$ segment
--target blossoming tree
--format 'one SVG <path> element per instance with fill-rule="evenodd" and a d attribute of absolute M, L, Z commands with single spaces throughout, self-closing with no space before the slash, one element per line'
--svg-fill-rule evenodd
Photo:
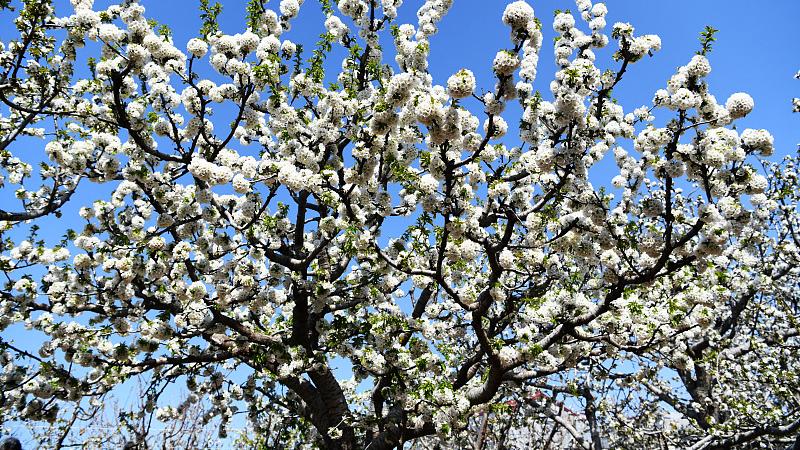
<path fill-rule="evenodd" d="M 482 87 L 467 68 L 439 81 L 428 73 L 429 42 L 453 0 L 425 0 L 415 25 L 395 23 L 402 0 L 321 0 L 327 31 L 310 54 L 282 36 L 298 18 L 303 0 L 282 0 L 276 12 L 262 0 L 248 2 L 248 30 L 228 36 L 217 29 L 220 5 L 200 1 L 203 23 L 198 38 L 174 43 L 167 28 L 148 21 L 142 4 L 129 0 L 95 11 L 92 0 L 73 0 L 70 12 L 57 11 L 49 0 L 0 1 L 20 35 L 0 45 L 0 237 L 0 268 L 6 277 L 0 289 L 0 406 L 3 420 L 58 422 L 59 411 L 93 404 L 137 376 L 148 376 L 144 413 L 168 423 L 199 402 L 225 425 L 244 412 L 251 431 L 245 439 L 256 448 L 390 449 L 414 442 L 422 446 L 506 448 L 557 439 L 569 448 L 730 448 L 748 445 L 789 445 L 800 430 L 798 192 L 796 159 L 772 164 L 773 138 L 765 129 L 736 129 L 736 121 L 754 109 L 753 98 L 740 92 L 719 103 L 705 80 L 713 29 L 704 32 L 701 50 L 676 71 L 648 105 L 627 113 L 611 96 L 635 65 L 661 48 L 658 36 L 637 34 L 629 23 L 615 23 L 608 36 L 605 4 L 577 0 L 575 13 L 558 12 L 553 21 L 557 70 L 547 93 L 533 91 L 544 26 L 525 1 L 510 2 L 501 18 L 510 31 L 509 44 L 493 59 L 494 80 Z M 56 215 L 78 225 L 59 242 L 48 242 L 37 226 Z M 603 158 L 614 159 L 618 172 L 609 187 L 595 186 L 588 171 Z M 191 392 L 185 403 L 170 403 L 169 386 L 179 384 Z M 614 61 L 596 62 L 594 49 L 615 45 Z M 379 37 L 390 32 L 395 48 L 381 49 Z M 92 203 L 77 203 L 81 190 L 95 194 Z M 523 113 L 512 118 L 505 106 L 517 102 Z M 336 46 L 345 56 L 340 64 L 330 60 Z"/>

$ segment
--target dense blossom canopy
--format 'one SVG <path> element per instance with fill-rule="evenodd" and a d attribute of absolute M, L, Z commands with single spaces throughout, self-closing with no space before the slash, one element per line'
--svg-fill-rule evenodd
<path fill-rule="evenodd" d="M 574 12 L 558 12 L 552 20 L 556 72 L 546 93 L 534 90 L 545 22 L 526 1 L 511 1 L 500 19 L 510 30 L 508 45 L 490 63 L 496 78 L 488 85 L 467 68 L 436 81 L 428 71 L 429 44 L 453 0 L 425 0 L 414 24 L 394 24 L 403 0 L 322 0 L 326 32 L 311 53 L 282 36 L 314 1 L 248 2 L 248 28 L 237 35 L 222 34 L 217 25 L 218 5 L 200 1 L 203 25 L 196 39 L 174 43 L 168 28 L 148 21 L 142 3 L 126 0 L 102 9 L 89 0 L 73 0 L 70 11 L 56 10 L 48 0 L 0 1 L 20 35 L 0 44 L 0 271 L 0 423 L 49 421 L 65 437 L 40 444 L 60 449 L 77 419 L 137 377 L 147 380 L 143 407 L 120 417 L 148 417 L 167 424 L 198 405 L 207 420 L 220 420 L 220 435 L 236 420 L 249 422 L 240 444 L 260 448 L 391 449 L 410 443 L 432 448 L 526 448 L 547 440 L 569 448 L 783 448 L 800 432 L 800 270 L 797 159 L 770 162 L 774 139 L 767 130 L 736 127 L 757 106 L 746 92 L 718 101 L 707 82 L 712 31 L 705 32 L 701 47 L 642 107 L 626 112 L 611 92 L 639 62 L 662 49 L 658 36 L 638 33 L 629 23 L 606 24 L 606 5 L 578 0 Z M 75 225 L 59 243 L 37 225 L 55 215 Z M 617 163 L 610 186 L 597 186 L 589 170 L 604 158 Z M 596 62 L 595 49 L 614 46 L 614 61 Z M 394 49 L 380 47 L 379 36 L 392 33 Z M 170 384 L 190 393 L 179 403 Z M 94 202 L 79 203 L 80 191 L 91 192 Z"/>

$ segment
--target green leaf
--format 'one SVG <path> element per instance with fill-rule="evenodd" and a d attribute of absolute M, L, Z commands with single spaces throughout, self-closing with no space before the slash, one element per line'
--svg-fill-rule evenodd
<path fill-rule="evenodd" d="M 210 35 L 219 31 L 219 27 L 217 19 L 222 10 L 222 6 L 219 2 L 215 2 L 212 6 L 209 2 L 209 0 L 200 0 L 201 19 L 203 22 L 200 31 L 201 36 L 205 39 Z"/>

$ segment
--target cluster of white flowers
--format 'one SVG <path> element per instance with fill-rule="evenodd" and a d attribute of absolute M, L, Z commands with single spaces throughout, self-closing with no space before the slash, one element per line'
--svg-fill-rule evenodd
<path fill-rule="evenodd" d="M 738 161 L 744 159 L 744 153 L 739 146 L 739 138 L 738 133 L 734 130 L 723 128 L 713 128 L 708 131 L 700 143 L 700 147 L 702 150 L 702 161 L 712 167 L 720 167 L 727 161 Z"/>
<path fill-rule="evenodd" d="M 502 16 L 503 23 L 509 26 L 514 30 L 527 30 L 529 24 L 534 18 L 534 10 L 526 1 L 514 1 L 506 6 Z"/>
<path fill-rule="evenodd" d="M 473 73 L 467 69 L 462 69 L 448 79 L 447 86 L 448 93 L 452 98 L 457 99 L 465 98 L 472 95 L 476 86 L 476 80 Z"/>
<path fill-rule="evenodd" d="M 491 119 L 487 119 L 484 123 L 483 129 L 485 134 L 491 134 L 493 139 L 498 139 L 502 137 L 507 133 L 508 129 L 508 124 L 501 116 L 496 116 Z M 492 159 L 485 155 L 484 154 L 484 159 Z"/>
<path fill-rule="evenodd" d="M 297 16 L 300 10 L 300 7 L 304 1 L 302 0 L 281 0 L 279 5 L 279 9 L 282 15 L 288 19 L 291 19 Z"/>
<path fill-rule="evenodd" d="M 686 88 L 680 88 L 671 96 L 670 101 L 671 105 L 677 109 L 684 110 L 692 109 L 698 107 L 702 101 L 702 97 Z"/>
<path fill-rule="evenodd" d="M 516 53 L 506 50 L 501 50 L 496 55 L 493 62 L 493 69 L 495 73 L 501 76 L 508 76 L 513 74 L 516 69 L 520 66 L 520 60 Z"/>
<path fill-rule="evenodd" d="M 738 92 L 731 95 L 726 101 L 725 106 L 732 119 L 735 119 L 743 117 L 750 113 L 754 107 L 754 102 L 751 96 L 745 93 Z"/>
<path fill-rule="evenodd" d="M 337 40 L 341 40 L 343 37 L 349 33 L 348 27 L 336 16 L 332 15 L 326 19 L 325 23 L 325 27 L 328 33 L 334 36 Z"/>
<path fill-rule="evenodd" d="M 201 39 L 197 38 L 193 38 L 188 41 L 187 46 L 187 51 L 193 55 L 194 57 L 201 58 L 205 56 L 208 50 L 208 44 Z"/>
<path fill-rule="evenodd" d="M 214 185 L 224 184 L 230 182 L 233 176 L 233 173 L 230 168 L 212 163 L 199 156 L 195 156 L 192 160 L 188 167 L 190 173 L 199 179 Z"/>
<path fill-rule="evenodd" d="M 661 39 L 656 35 L 645 35 L 640 37 L 635 38 L 631 44 L 629 49 L 630 53 L 636 57 L 642 57 L 647 54 L 661 50 Z"/>
<path fill-rule="evenodd" d="M 693 77 L 700 78 L 705 77 L 709 75 L 711 71 L 711 67 L 709 62 L 707 58 L 703 55 L 695 55 L 691 60 L 686 66 L 688 74 Z"/>
<path fill-rule="evenodd" d="M 452 6 L 454 0 L 426 0 L 417 12 L 418 22 L 418 30 L 416 35 L 417 41 L 425 41 L 438 32 L 437 24 L 447 13 Z"/>
<path fill-rule="evenodd" d="M 368 6 L 364 0 L 339 0 L 337 6 L 340 11 L 345 15 L 353 19 L 358 20 L 363 15 L 368 13 Z"/>
<path fill-rule="evenodd" d="M 571 30 L 575 25 L 575 20 L 574 16 L 570 13 L 566 12 L 563 12 L 556 14 L 556 15 L 553 21 L 553 29 L 557 32 L 562 34 L 567 32 Z"/>
<path fill-rule="evenodd" d="M 750 149 L 758 150 L 762 156 L 771 156 L 774 150 L 773 143 L 774 145 L 774 138 L 766 129 L 745 129 L 741 134 L 742 145 Z"/>
<path fill-rule="evenodd" d="M 420 178 L 418 184 L 418 188 L 421 192 L 426 194 L 430 194 L 436 191 L 439 186 L 439 182 L 436 178 L 429 174 L 426 174 Z"/>

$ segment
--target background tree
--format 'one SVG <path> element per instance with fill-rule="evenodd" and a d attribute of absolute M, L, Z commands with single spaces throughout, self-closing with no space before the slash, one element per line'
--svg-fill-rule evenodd
<path fill-rule="evenodd" d="M 162 394 L 140 378 L 133 383 L 127 396 L 109 394 L 100 399 L 66 406 L 59 411 L 59 418 L 51 422 L 30 422 L 26 424 L 30 435 L 25 448 L 60 449 L 76 448 L 89 449 L 160 450 L 217 449 L 224 448 L 218 436 L 218 425 L 207 412 L 208 401 L 172 395 L 181 399 L 173 410 L 158 410 L 155 405 Z M 171 421 L 161 421 L 159 415 L 170 411 Z"/>
<path fill-rule="evenodd" d="M 428 72 L 429 42 L 453 1 L 425 0 L 415 25 L 394 23 L 401 0 L 321 0 L 327 31 L 310 53 L 282 36 L 299 14 L 302 0 L 281 0 L 276 12 L 259 0 L 247 4 L 249 30 L 230 36 L 219 31 L 220 5 L 201 0 L 201 34 L 179 48 L 167 26 L 148 21 L 141 3 L 129 0 L 95 11 L 92 0 L 75 0 L 65 17 L 47 0 L 0 3 L 14 20 L 20 36 L 0 47 L 0 99 L 6 107 L 0 121 L 3 192 L 0 330 L 23 325 L 44 340 L 33 348 L 0 338 L 0 404 L 7 419 L 54 422 L 65 405 L 100 399 L 140 374 L 150 379 L 146 407 L 164 423 L 180 423 L 185 406 L 171 405 L 166 393 L 180 383 L 190 390 L 188 402 L 210 402 L 206 413 L 222 420 L 221 437 L 238 412 L 246 412 L 252 431 L 240 441 L 257 448 L 387 449 L 417 446 L 508 448 L 507 430 L 526 430 L 531 441 L 584 448 L 721 448 L 788 445 L 800 429 L 798 334 L 798 190 L 796 160 L 757 162 L 773 153 L 773 138 L 766 129 L 737 129 L 736 121 L 751 112 L 755 102 L 743 92 L 718 103 L 706 81 L 715 29 L 704 30 L 699 51 L 655 93 L 652 104 L 627 113 L 611 96 L 633 66 L 660 49 L 661 39 L 617 22 L 606 35 L 606 5 L 577 0 L 575 13 L 558 10 L 554 16 L 556 73 L 547 94 L 533 90 L 544 26 L 525 1 L 510 2 L 502 16 L 511 40 L 493 59 L 494 87 L 486 92 L 467 68 L 436 82 Z M 65 205 L 80 182 L 96 185 L 92 204 L 79 205 L 83 229 L 67 232 L 56 246 L 42 238 L 36 220 L 67 211 Z M 614 158 L 618 172 L 609 186 L 596 187 L 588 174 L 599 161 Z M 598 63 L 594 52 L 614 39 L 614 62 Z M 23 134 L 45 138 L 44 157 L 29 150 Z M 381 34 L 393 36 L 394 50 L 381 48 Z M 328 61 L 335 52 L 345 55 L 340 64 Z"/>

